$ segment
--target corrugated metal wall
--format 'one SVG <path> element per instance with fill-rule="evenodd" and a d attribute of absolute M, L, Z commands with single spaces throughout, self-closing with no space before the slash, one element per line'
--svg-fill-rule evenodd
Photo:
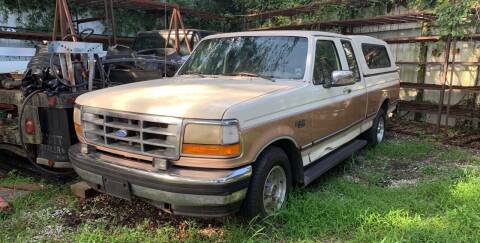
<path fill-rule="evenodd" d="M 359 27 L 354 29 L 354 33 L 359 34 L 363 34 L 385 39 L 404 37 L 414 37 L 421 36 L 421 23 L 410 23 L 406 24 L 402 24 Z M 471 86 L 480 85 L 479 77 L 478 73 L 479 69 L 478 65 L 469 65 L 458 64 L 454 65 L 449 65 L 448 82 L 453 78 L 453 85 Z M 455 52 L 455 62 L 480 62 L 480 41 L 458 41 L 455 48 L 450 51 L 450 61 L 452 61 Z M 421 43 L 404 43 L 400 44 L 391 44 L 391 49 L 395 56 L 396 62 L 419 62 L 421 54 Z M 427 53 L 426 62 L 443 62 L 445 57 L 444 49 L 445 41 L 426 43 Z M 419 64 L 398 64 L 402 82 L 417 83 L 419 72 Z M 424 80 L 426 84 L 434 84 L 441 85 L 441 79 L 442 65 L 430 63 L 426 65 L 425 79 Z M 437 90 L 424 90 L 422 101 L 431 103 L 438 104 L 441 92 Z M 472 99 L 473 95 L 459 90 L 454 90 L 451 96 L 451 100 L 450 104 L 458 104 L 468 98 Z M 414 101 L 419 91 L 414 89 L 401 89 L 401 100 Z M 428 114 L 424 118 L 427 122 L 436 123 L 437 119 L 437 114 Z M 390 14 L 402 14 L 408 10 L 402 9 L 397 9 L 396 12 Z M 449 125 L 455 125 L 456 120 L 452 118 L 449 121 Z M 478 95 L 476 101 L 479 108 L 480 106 L 480 95 Z M 447 103 L 448 88 L 445 94 L 444 104 Z M 434 29 L 430 32 L 436 33 Z M 478 120 L 475 122 L 478 127 Z"/>

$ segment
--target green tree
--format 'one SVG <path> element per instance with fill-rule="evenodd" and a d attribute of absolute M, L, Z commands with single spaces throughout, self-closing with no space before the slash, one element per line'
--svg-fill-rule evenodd
<path fill-rule="evenodd" d="M 475 31 L 480 22 L 480 0 L 410 0 L 410 7 L 423 11 L 431 11 L 437 16 L 434 24 L 439 30 L 439 34 L 445 36 L 449 35 L 455 37 L 462 37 Z"/>

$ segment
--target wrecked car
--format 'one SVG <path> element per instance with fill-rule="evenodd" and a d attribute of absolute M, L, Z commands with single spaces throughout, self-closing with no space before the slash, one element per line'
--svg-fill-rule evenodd
<path fill-rule="evenodd" d="M 133 44 L 132 48 L 120 45 L 110 47 L 103 63 L 106 72 L 110 82 L 119 84 L 135 82 L 173 76 L 186 59 L 190 53 L 185 42 L 187 41 L 192 49 L 202 38 L 215 33 L 211 31 L 191 29 L 185 29 L 186 37 L 182 30 L 178 32 L 178 40 L 179 44 L 177 49 L 175 45 L 175 31 L 172 31 L 169 37 L 169 30 L 162 30 L 142 31 L 138 33 Z"/>
<path fill-rule="evenodd" d="M 107 87 L 104 79 L 93 79 L 93 72 L 89 73 L 96 65 L 100 65 L 100 57 L 105 54 L 102 44 L 98 43 L 61 41 L 54 41 L 41 44 L 37 46 L 35 55 L 29 61 L 25 72 L 21 75 L 6 74 L 1 76 L 0 89 L 0 150 L 9 152 L 27 159 L 28 163 L 24 161 L 2 161 L 11 167 L 26 169 L 46 179 L 66 179 L 74 175 L 68 155 L 68 147 L 78 142 L 73 125 L 72 117 L 74 101 L 79 95 L 92 90 Z M 90 29 L 86 29 L 78 35 L 79 39 L 87 39 L 94 31 Z"/>

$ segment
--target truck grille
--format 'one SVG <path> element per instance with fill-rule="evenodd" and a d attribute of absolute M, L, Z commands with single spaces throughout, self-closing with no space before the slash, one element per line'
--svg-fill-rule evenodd
<path fill-rule="evenodd" d="M 181 131 L 182 120 L 177 118 L 154 116 L 140 114 L 121 112 L 86 107 L 82 107 L 82 121 L 85 138 L 88 143 L 98 145 L 129 152 L 162 158 L 175 159 L 179 158 L 180 135 Z"/>

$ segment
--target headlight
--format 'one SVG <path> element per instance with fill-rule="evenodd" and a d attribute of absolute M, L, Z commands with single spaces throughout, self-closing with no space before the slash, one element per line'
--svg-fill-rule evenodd
<path fill-rule="evenodd" d="M 81 143 L 84 143 L 83 128 L 82 130 L 81 121 L 81 108 L 80 106 L 76 104 L 74 107 L 73 115 L 74 127 L 77 137 Z"/>
<path fill-rule="evenodd" d="M 227 123 L 190 123 L 185 126 L 182 150 L 182 153 L 186 155 L 206 156 L 223 157 L 234 157 L 240 155 L 241 151 L 239 130 L 236 122 L 232 121 Z"/>

